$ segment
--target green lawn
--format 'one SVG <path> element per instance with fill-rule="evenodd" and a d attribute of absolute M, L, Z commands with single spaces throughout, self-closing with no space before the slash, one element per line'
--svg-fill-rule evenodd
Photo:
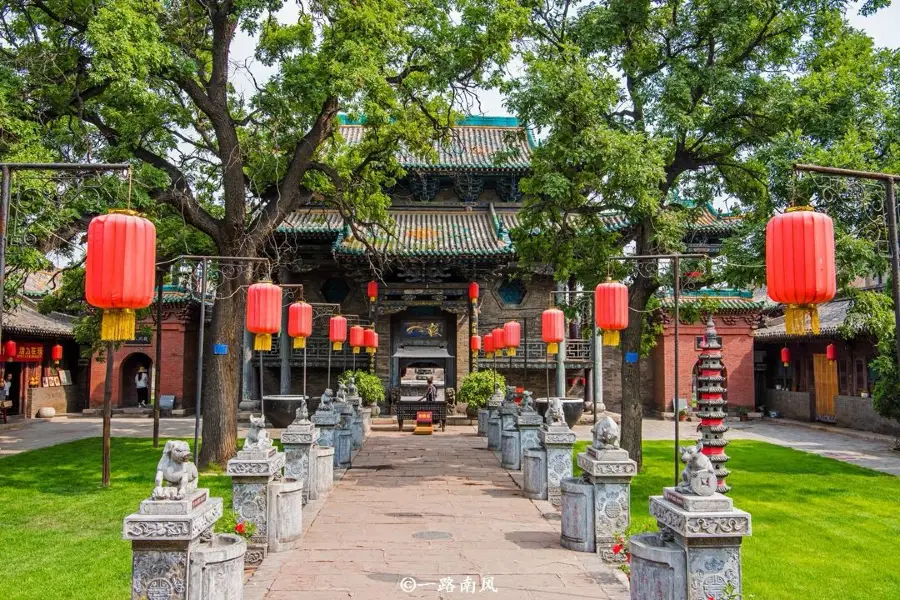
<path fill-rule="evenodd" d="M 154 449 L 149 439 L 112 438 L 111 486 L 107 489 L 100 488 L 101 439 L 93 438 L 42 449 L 0 459 L 0 561 L 4 575 L 0 580 L 0 599 L 121 599 L 130 597 L 131 545 L 121 537 L 123 518 L 138 509 L 140 503 L 152 490 L 155 471 L 162 449 Z M 201 474 L 200 485 L 211 489 L 211 496 L 224 497 L 226 508 L 231 504 L 231 482 L 228 476 Z"/>
<path fill-rule="evenodd" d="M 876 472 L 815 455 L 760 442 L 737 440 L 728 445 L 731 493 L 736 506 L 752 514 L 753 536 L 744 539 L 743 554 L 745 592 L 757 600 L 900 600 L 900 478 Z M 674 472 L 671 442 L 645 442 L 643 471 L 634 479 L 632 490 L 632 517 L 634 526 L 656 526 L 648 513 L 648 496 L 661 494 L 662 487 L 673 484 Z M 581 452 L 588 442 L 579 442 L 575 452 Z"/>

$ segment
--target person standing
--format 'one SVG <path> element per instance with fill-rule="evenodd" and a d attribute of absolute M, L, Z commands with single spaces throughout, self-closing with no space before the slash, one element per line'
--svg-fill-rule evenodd
<path fill-rule="evenodd" d="M 11 402 L 9 398 L 11 394 L 11 388 L 13 376 L 12 373 L 6 373 L 2 384 L 2 388 L 0 388 L 0 413 L 2 413 L 2 420 L 5 425 L 7 422 L 7 416 L 6 412 L 8 408 L 11 408 Z"/>
<path fill-rule="evenodd" d="M 146 407 L 148 403 L 149 393 L 149 377 L 146 368 L 142 366 L 138 370 L 138 372 L 135 377 L 135 383 L 138 400 L 138 405 L 141 407 Z"/>
<path fill-rule="evenodd" d="M 433 402 L 436 400 L 437 393 L 437 389 L 433 382 L 433 377 L 428 375 L 427 380 L 427 386 L 425 394 L 418 401 Z"/>

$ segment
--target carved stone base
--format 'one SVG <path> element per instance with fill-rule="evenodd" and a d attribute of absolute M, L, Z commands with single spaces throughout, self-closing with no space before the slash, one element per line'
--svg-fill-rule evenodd
<path fill-rule="evenodd" d="M 272 482 L 268 487 L 268 505 L 269 509 L 268 522 L 268 544 L 271 552 L 280 552 L 290 550 L 299 544 L 302 533 L 302 495 L 303 485 L 301 481 Z"/>
<path fill-rule="evenodd" d="M 267 556 L 268 552 L 268 544 L 261 544 L 252 542 L 247 545 L 247 549 L 244 558 L 244 567 L 259 567 Z"/>
<path fill-rule="evenodd" d="M 488 426 L 489 410 L 486 408 L 478 408 L 478 422 L 477 435 L 481 437 L 487 437 Z"/>
<path fill-rule="evenodd" d="M 364 435 L 363 428 L 363 420 L 361 416 L 357 415 L 352 418 L 352 424 L 351 428 L 352 434 L 352 448 L 355 450 L 361 449 Z"/>
<path fill-rule="evenodd" d="M 218 534 L 213 537 L 211 543 L 203 543 L 196 546 L 190 556 L 189 591 L 189 600 L 229 600 L 242 598 L 243 591 L 244 558 L 247 548 L 246 542 L 239 536 L 231 534 Z M 147 598 L 155 598 L 151 594 Z"/>
<path fill-rule="evenodd" d="M 547 480 L 546 451 L 542 448 L 534 448 L 525 450 L 522 463 L 523 479 L 523 492 L 526 497 L 535 500 L 547 500 Z"/>
<path fill-rule="evenodd" d="M 564 422 L 562 425 L 544 426 L 539 430 L 539 438 L 547 453 L 546 463 L 547 471 L 547 499 L 555 506 L 559 506 L 561 502 L 560 482 L 565 478 L 571 477 L 573 472 L 572 459 L 572 450 L 576 440 L 576 435 Z"/>
<path fill-rule="evenodd" d="M 316 460 L 316 474 L 314 499 L 324 499 L 333 487 L 333 460 L 335 449 L 332 447 L 319 447 L 317 451 Z"/>
<path fill-rule="evenodd" d="M 504 469 L 517 470 L 521 469 L 521 456 L 519 446 L 519 431 L 513 429 L 501 431 L 501 465 Z"/>
<path fill-rule="evenodd" d="M 340 468 L 349 468 L 351 464 L 352 436 L 352 430 L 344 428 L 335 430 L 335 443 L 334 466 Z"/>
<path fill-rule="evenodd" d="M 501 421 L 499 413 L 497 410 L 491 410 L 489 415 L 488 422 L 487 445 L 488 449 L 493 450 L 499 450 L 501 441 Z"/>
<path fill-rule="evenodd" d="M 616 534 L 624 535 L 630 525 L 630 488 L 631 480 L 637 472 L 636 463 L 630 459 L 627 451 L 618 448 L 601 450 L 590 446 L 586 452 L 578 454 L 577 459 L 578 466 L 583 470 L 585 478 L 594 486 L 594 534 L 597 553 L 605 562 L 618 563 L 623 562 L 625 558 L 624 553 L 615 554 L 611 548 L 617 543 Z"/>
<path fill-rule="evenodd" d="M 595 552 L 594 515 L 594 489 L 592 484 L 580 478 L 569 477 L 563 479 L 560 484 L 561 496 L 561 535 L 560 542 L 563 547 L 572 550 L 583 552 Z"/>
<path fill-rule="evenodd" d="M 517 428 L 519 432 L 520 461 L 524 461 L 524 456 L 525 450 L 540 447 L 540 441 L 538 435 L 538 431 L 542 423 L 542 418 L 536 414 L 523 413 L 517 418 Z"/>
<path fill-rule="evenodd" d="M 303 503 L 307 504 L 314 487 L 311 483 L 315 481 L 315 469 L 316 465 L 315 454 L 317 448 L 316 441 L 319 433 L 310 421 L 300 422 L 294 421 L 282 434 L 281 439 L 286 456 L 284 472 L 285 478 L 302 482 L 303 486 Z"/>

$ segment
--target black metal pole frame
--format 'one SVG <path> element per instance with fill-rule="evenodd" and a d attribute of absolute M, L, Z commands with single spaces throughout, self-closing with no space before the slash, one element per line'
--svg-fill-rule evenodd
<path fill-rule="evenodd" d="M 550 290 L 551 300 L 555 306 L 556 302 L 556 296 L 589 296 L 589 317 L 592 330 L 591 338 L 592 366 L 592 371 L 595 369 L 602 369 L 602 355 L 598 351 L 599 346 L 597 338 L 597 332 L 596 321 L 594 313 L 595 309 L 592 299 L 594 292 L 591 290 Z M 593 381 L 596 375 L 592 372 L 591 377 L 592 384 L 590 388 L 592 392 L 592 402 L 593 424 L 597 423 L 597 393 L 602 394 L 602 390 L 594 389 Z M 589 389 L 587 385 L 587 377 L 585 383 L 585 390 Z"/>
<path fill-rule="evenodd" d="M 159 438 L 160 416 L 160 405 L 161 391 L 160 387 L 161 377 L 162 343 L 163 290 L 165 270 L 158 268 L 156 274 L 157 295 L 156 304 L 156 325 L 155 340 L 156 344 L 155 355 L 154 385 L 153 428 L 153 446 L 158 448 Z"/>

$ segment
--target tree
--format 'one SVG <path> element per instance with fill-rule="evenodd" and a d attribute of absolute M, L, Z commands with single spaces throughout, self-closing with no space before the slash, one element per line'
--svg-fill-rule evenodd
<path fill-rule="evenodd" d="M 751 214 L 747 228 L 757 231 L 779 203 L 786 204 L 789 160 L 823 151 L 822 139 L 848 154 L 871 155 L 877 151 L 868 139 L 853 138 L 853 127 L 862 123 L 874 139 L 881 120 L 878 104 L 884 100 L 884 57 L 874 50 L 870 39 L 844 23 L 847 1 L 763 0 L 712 2 L 701 0 L 598 0 L 580 9 L 565 0 L 533 7 L 533 25 L 524 50 L 525 75 L 507 85 L 510 105 L 527 124 L 544 132 L 545 140 L 534 153 L 532 178 L 523 186 L 527 196 L 517 243 L 525 265 L 550 261 L 560 282 L 573 276 L 589 287 L 609 273 L 628 277 L 631 315 L 641 314 L 668 274 L 651 261 L 630 272 L 608 262 L 609 255 L 627 248 L 637 254 L 656 254 L 681 250 L 684 233 L 699 205 L 725 198 L 737 199 Z M 622 362 L 623 446 L 641 464 L 640 363 Z M 621 337 L 624 352 L 638 352 L 645 320 L 633 317 Z M 755 260 L 734 264 L 759 265 L 763 250 L 758 236 L 746 236 L 733 245 Z M 728 273 L 737 281 L 759 280 L 762 270 L 739 267 Z M 874 12 L 886 3 L 874 0 L 862 8 Z M 604 218 L 611 214 L 622 217 L 614 222 Z"/>
<path fill-rule="evenodd" d="M 431 157 L 434 138 L 446 139 L 458 106 L 473 97 L 473 89 L 496 82 L 511 52 L 510 41 L 528 16 L 510 0 L 337 0 L 323 3 L 300 3 L 292 23 L 279 20 L 283 0 L 198 0 L 172 3 L 155 0 L 108 0 L 101 2 L 50 0 L 12 0 L 0 11 L 3 72 L 26 97 L 30 118 L 48 132 L 65 128 L 68 153 L 135 162 L 135 195 L 172 206 L 187 224 L 207 236 L 220 256 L 258 256 L 284 217 L 315 200 L 334 204 L 356 232 L 357 223 L 383 218 L 388 199 L 383 190 L 403 173 L 393 154 L 399 148 Z M 239 361 L 236 352 L 223 357 L 208 353 L 203 404 L 204 440 L 199 463 L 224 462 L 235 452 Z M 246 277 L 225 282 L 213 313 L 210 342 L 240 346 L 243 299 L 238 289 L 249 282 Z M 235 41 L 241 35 L 255 43 L 254 59 L 275 72 L 267 81 L 257 81 L 250 70 L 234 62 Z M 365 136 L 353 145 L 341 138 L 336 127 L 340 111 L 366 117 Z"/>

